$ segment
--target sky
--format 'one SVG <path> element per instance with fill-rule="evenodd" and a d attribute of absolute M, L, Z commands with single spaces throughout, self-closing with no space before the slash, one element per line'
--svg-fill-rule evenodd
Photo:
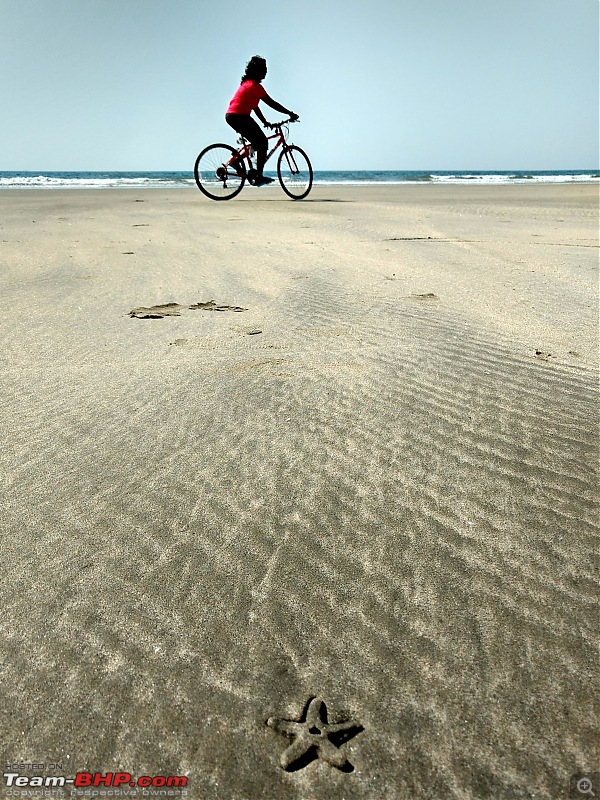
<path fill-rule="evenodd" d="M 290 139 L 308 151 L 315 169 L 472 170 L 517 170 L 598 169 L 599 0 L 262 0 L 258 3 L 235 0 L 0 0 L 0 170 L 65 171 L 191 170 L 198 151 L 211 142 L 235 142 L 235 133 L 224 123 L 225 110 L 249 58 L 258 53 L 267 59 L 269 72 L 263 86 L 273 98 L 300 115 L 301 122 L 291 127 Z M 266 108 L 267 120 L 276 121 L 281 115 Z"/>

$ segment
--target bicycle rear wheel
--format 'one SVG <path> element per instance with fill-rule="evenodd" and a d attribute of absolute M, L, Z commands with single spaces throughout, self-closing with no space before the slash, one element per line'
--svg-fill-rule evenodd
<path fill-rule="evenodd" d="M 236 196 L 242 189 L 246 179 L 246 171 L 242 159 L 237 159 L 234 167 L 234 161 L 237 151 L 232 147 L 226 144 L 213 144 L 204 149 L 197 157 L 194 168 L 194 175 L 197 186 L 206 196 L 214 200 L 227 200 Z"/>
<path fill-rule="evenodd" d="M 285 193 L 294 200 L 301 199 L 307 196 L 311 189 L 313 180 L 313 173 L 311 164 L 305 152 L 297 146 L 291 145 L 280 153 L 277 165 L 277 173 L 280 184 Z"/>

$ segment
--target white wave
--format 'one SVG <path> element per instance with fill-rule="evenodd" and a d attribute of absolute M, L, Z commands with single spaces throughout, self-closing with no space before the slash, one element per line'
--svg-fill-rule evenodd
<path fill-rule="evenodd" d="M 464 183 L 499 184 L 555 183 L 586 182 L 598 182 L 599 178 L 593 174 L 573 174 L 555 175 L 549 174 L 527 175 L 509 175 L 487 174 L 483 175 L 460 173 L 452 175 L 438 175 L 432 172 L 431 177 L 431 183 L 441 183 L 460 184 Z"/>
<path fill-rule="evenodd" d="M 0 188 L 174 188 L 194 184 L 194 179 L 172 179 L 145 177 L 111 177 L 103 178 L 81 177 L 59 177 L 39 175 L 37 176 L 22 176 L 0 177 Z"/>
<path fill-rule="evenodd" d="M 568 183 L 572 182 L 593 183 L 598 183 L 600 179 L 594 175 L 556 176 L 533 176 L 529 178 L 496 175 L 468 176 L 459 175 L 451 176 L 438 176 L 434 175 L 428 180 L 412 180 L 408 179 L 400 180 L 365 180 L 321 179 L 315 175 L 314 185 L 351 186 L 378 186 L 401 185 L 419 185 L 424 186 L 438 183 L 459 185 L 464 184 L 512 184 L 551 183 Z"/>
<path fill-rule="evenodd" d="M 497 174 L 489 173 L 485 174 L 463 173 L 440 174 L 433 172 L 418 179 L 411 179 L 410 175 L 393 174 L 385 179 L 375 179 L 366 173 L 364 178 L 328 172 L 327 177 L 321 178 L 317 172 L 314 177 L 314 185 L 348 186 L 415 185 L 440 184 L 517 184 L 540 183 L 599 183 L 598 173 L 572 174 Z M 153 175 L 141 176 L 105 175 L 101 176 L 83 175 L 13 175 L 0 175 L 0 188 L 88 188 L 92 189 L 115 188 L 172 188 L 195 187 L 194 177 L 182 175 Z"/>

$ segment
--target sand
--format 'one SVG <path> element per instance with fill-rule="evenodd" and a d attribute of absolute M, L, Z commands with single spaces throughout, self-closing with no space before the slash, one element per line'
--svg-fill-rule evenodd
<path fill-rule="evenodd" d="M 246 191 L 229 203 L 212 203 L 195 190 L 0 191 L 0 284 L 2 291 L 1 605 L 0 720 L 3 765 L 45 764 L 18 774 L 75 776 L 77 771 L 187 777 L 192 800 L 475 798 L 568 798 L 572 775 L 598 769 L 598 510 L 597 505 L 598 185 L 317 187 L 306 201 L 294 204 L 276 187 Z"/>

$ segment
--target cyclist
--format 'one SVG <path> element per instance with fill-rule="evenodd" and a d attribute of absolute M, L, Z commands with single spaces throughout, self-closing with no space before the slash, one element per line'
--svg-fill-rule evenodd
<path fill-rule="evenodd" d="M 256 153 L 257 161 L 256 177 L 253 185 L 260 186 L 270 183 L 274 180 L 263 175 L 263 171 L 267 156 L 268 142 L 266 136 L 251 115 L 252 110 L 266 128 L 273 127 L 265 118 L 258 105 L 261 100 L 267 105 L 275 110 L 287 115 L 293 120 L 298 119 L 298 115 L 290 111 L 271 98 L 261 84 L 267 73 L 267 67 L 266 60 L 260 56 L 255 55 L 250 60 L 242 77 L 240 85 L 229 104 L 225 118 L 228 124 L 250 142 Z"/>

